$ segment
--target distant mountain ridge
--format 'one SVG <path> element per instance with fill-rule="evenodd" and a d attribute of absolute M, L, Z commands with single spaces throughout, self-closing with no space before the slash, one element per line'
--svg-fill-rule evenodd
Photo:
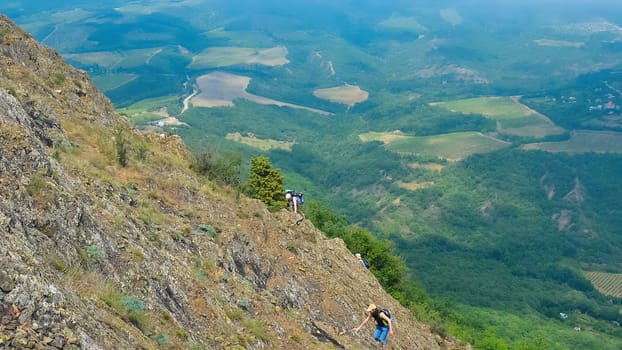
<path fill-rule="evenodd" d="M 365 306 L 371 301 L 389 308 L 398 321 L 396 333 L 389 338 L 393 349 L 470 349 L 455 340 L 435 334 L 384 292 L 372 274 L 361 268 L 340 239 L 328 239 L 308 222 L 295 226 L 286 210 L 270 214 L 262 203 L 244 197 L 236 200 L 234 194 L 190 172 L 191 156 L 178 137 L 138 132 L 125 118 L 118 116 L 109 100 L 98 91 L 87 75 L 68 66 L 55 51 L 41 45 L 4 16 L 0 16 L 0 249 L 0 348 L 92 349 L 336 349 L 375 349 L 369 326 L 357 336 L 350 331 L 363 319 Z"/>

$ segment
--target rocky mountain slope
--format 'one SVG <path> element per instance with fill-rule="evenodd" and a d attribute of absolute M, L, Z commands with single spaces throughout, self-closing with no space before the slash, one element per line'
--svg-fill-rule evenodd
<path fill-rule="evenodd" d="M 397 321 L 396 333 L 389 338 L 393 349 L 465 349 L 469 347 L 435 334 L 382 290 L 374 276 L 360 266 L 339 239 L 328 239 L 307 221 L 297 227 L 287 210 L 271 213 L 259 201 L 237 196 L 188 170 L 193 159 L 178 137 L 138 132 L 126 119 L 118 115 L 106 97 L 98 91 L 85 73 L 70 68 L 55 51 L 44 47 L 6 18 L 0 15 L 0 348 L 68 349 L 374 349 L 371 325 L 357 335 L 351 331 L 363 319 L 365 306 L 371 302 L 389 307 Z"/>

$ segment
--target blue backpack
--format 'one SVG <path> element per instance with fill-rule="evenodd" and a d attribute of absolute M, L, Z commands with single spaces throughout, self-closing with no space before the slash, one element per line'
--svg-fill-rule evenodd
<path fill-rule="evenodd" d="M 294 192 L 293 195 L 295 201 L 296 199 L 299 205 L 300 205 L 304 204 L 303 193 L 299 192 Z"/>

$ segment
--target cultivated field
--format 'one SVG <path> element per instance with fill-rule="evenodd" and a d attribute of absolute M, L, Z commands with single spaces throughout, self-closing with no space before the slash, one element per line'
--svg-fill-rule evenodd
<path fill-rule="evenodd" d="M 97 65 L 101 67 L 109 69 L 116 65 L 123 60 L 123 56 L 118 52 L 114 52 L 105 51 L 101 52 L 93 52 L 74 54 L 65 54 L 62 56 L 66 59 L 78 62 L 85 65 Z"/>
<path fill-rule="evenodd" d="M 358 86 L 346 84 L 346 85 L 335 87 L 322 89 L 318 89 L 314 91 L 314 95 L 319 98 L 325 99 L 334 102 L 347 105 L 351 107 L 358 103 L 365 101 L 368 97 L 368 92 L 361 89 Z"/>
<path fill-rule="evenodd" d="M 606 295 L 617 297 L 619 298 L 622 297 L 622 274 L 613 273 L 597 272 L 587 272 L 586 276 L 592 283 L 597 290 Z"/>
<path fill-rule="evenodd" d="M 568 47 L 579 48 L 583 46 L 585 44 L 582 42 L 576 42 L 559 40 L 543 39 L 537 39 L 533 41 L 540 46 L 564 47 Z"/>
<path fill-rule="evenodd" d="M 405 135 L 400 130 L 396 130 L 391 132 L 370 132 L 359 135 L 359 139 L 364 142 L 379 141 L 384 142 L 382 143 L 388 144 L 400 140 L 411 138 L 413 136 Z"/>
<path fill-rule="evenodd" d="M 148 65 L 153 57 L 163 51 L 163 49 L 159 47 L 153 48 L 139 49 L 124 51 L 114 51 L 92 52 L 73 54 L 67 54 L 63 55 L 66 59 L 75 61 L 85 65 L 97 65 L 106 69 L 121 68 L 134 68 Z"/>
<path fill-rule="evenodd" d="M 425 156 L 432 156 L 448 160 L 455 161 L 463 159 L 472 154 L 479 153 L 487 153 L 499 149 L 510 146 L 510 143 L 493 138 L 477 132 L 463 132 L 421 137 L 415 136 L 408 136 L 393 132 L 394 133 L 368 133 L 359 135 L 360 139 L 366 142 L 371 141 L 382 141 L 387 149 L 398 153 Z"/>
<path fill-rule="evenodd" d="M 428 29 L 417 21 L 415 17 L 393 16 L 379 22 L 377 25 L 378 29 L 401 31 L 413 31 L 419 33 L 426 32 Z"/>
<path fill-rule="evenodd" d="M 196 81 L 200 92 L 189 100 L 193 107 L 233 107 L 235 99 L 245 99 L 260 104 L 281 106 L 306 110 L 324 115 L 331 114 L 328 112 L 312 108 L 279 101 L 251 94 L 246 91 L 251 78 L 243 76 L 222 72 L 214 72 L 199 77 Z"/>
<path fill-rule="evenodd" d="M 525 150 L 539 150 L 551 152 L 582 153 L 587 153 L 591 152 L 600 153 L 622 153 L 622 133 L 606 131 L 576 131 L 572 133 L 570 139 L 566 141 L 554 142 L 547 142 L 527 144 L 520 147 Z"/>
<path fill-rule="evenodd" d="M 562 134 L 565 130 L 557 126 L 549 119 L 545 116 L 519 102 L 517 96 L 512 97 L 484 97 L 433 103 L 431 105 L 440 107 L 455 112 L 465 114 L 478 114 L 490 119 L 494 119 L 497 123 L 498 131 L 507 134 L 529 137 L 543 137 L 549 135 Z"/>
<path fill-rule="evenodd" d="M 269 66 L 278 66 L 287 64 L 289 61 L 286 57 L 288 52 L 286 47 L 281 46 L 265 49 L 249 48 L 227 47 L 213 47 L 206 49 L 199 54 L 193 57 L 189 68 L 194 69 L 217 68 L 245 64 L 253 64 Z"/>
<path fill-rule="evenodd" d="M 147 4 L 143 4 L 131 2 L 122 6 L 115 8 L 118 12 L 129 15 L 148 15 L 158 11 L 165 12 L 181 8 L 192 8 L 196 6 L 196 2 L 189 0 L 184 0 L 182 1 L 152 1 Z"/>
<path fill-rule="evenodd" d="M 234 133 L 229 133 L 226 135 L 226 139 L 232 140 L 264 151 L 268 151 L 274 149 L 280 149 L 290 151 L 295 142 L 273 140 L 271 139 L 259 139 L 252 135 L 243 136 L 238 132 Z"/>
<path fill-rule="evenodd" d="M 67 26 L 63 25 L 54 25 L 52 31 L 46 33 L 44 38 L 41 39 L 41 42 L 54 48 L 61 52 L 70 52 L 75 50 L 96 49 L 98 44 L 97 42 L 89 39 L 90 36 L 94 30 L 86 25 L 75 23 L 77 24 Z M 50 23 L 46 21 L 32 23 L 27 30 L 31 31 L 36 31 L 47 27 Z M 63 20 L 65 23 L 67 20 Z"/>
<path fill-rule="evenodd" d="M 103 75 L 93 75 L 92 78 L 97 87 L 104 92 L 117 88 L 130 82 L 139 76 L 135 74 L 115 73 Z"/>
<path fill-rule="evenodd" d="M 453 8 L 448 8 L 440 10 L 440 14 L 441 18 L 447 22 L 452 25 L 457 25 L 461 24 L 463 20 L 457 9 L 452 7 Z"/>

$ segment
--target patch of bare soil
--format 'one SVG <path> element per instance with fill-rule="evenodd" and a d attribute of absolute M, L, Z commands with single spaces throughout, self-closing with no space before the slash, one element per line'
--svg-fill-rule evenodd
<path fill-rule="evenodd" d="M 362 102 L 368 99 L 369 93 L 363 90 L 358 86 L 346 84 L 342 86 L 322 89 L 318 89 L 314 91 L 314 95 L 319 98 L 325 99 L 334 102 L 347 105 L 351 107 L 358 103 Z"/>
<path fill-rule="evenodd" d="M 233 100 L 238 99 L 245 99 L 259 104 L 274 105 L 306 110 L 323 115 L 330 115 L 331 113 L 325 111 L 304 106 L 296 105 L 251 94 L 246 91 L 251 78 L 249 77 L 236 75 L 223 72 L 213 72 L 197 78 L 197 82 L 200 92 L 189 100 L 194 107 L 230 107 L 234 106 Z"/>

